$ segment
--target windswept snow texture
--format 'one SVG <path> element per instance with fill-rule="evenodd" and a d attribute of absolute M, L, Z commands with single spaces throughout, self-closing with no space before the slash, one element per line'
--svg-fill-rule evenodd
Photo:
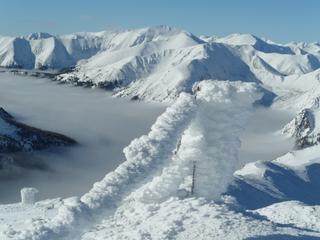
<path fill-rule="evenodd" d="M 103 180 L 94 184 L 93 188 L 79 200 L 75 199 L 62 209 L 52 221 L 37 225 L 29 231 L 21 231 L 19 236 L 24 239 L 46 239 L 63 238 L 67 232 L 72 239 L 82 232 L 68 232 L 79 224 L 89 224 L 87 217 L 104 212 L 109 216 L 111 224 L 123 215 L 131 214 L 142 214 L 140 221 L 146 221 L 151 214 L 160 220 L 165 207 L 158 209 L 153 209 L 155 204 L 167 203 L 174 204 L 179 201 L 178 194 L 182 189 L 190 196 L 209 200 L 218 199 L 232 180 L 233 172 L 238 166 L 239 133 L 245 124 L 255 101 L 261 96 L 254 84 L 235 82 L 204 81 L 194 86 L 194 95 L 182 93 L 175 103 L 170 107 L 159 117 L 148 134 L 134 140 L 124 151 L 127 161 L 120 165 L 114 172 L 107 174 Z M 147 234 L 156 239 L 171 238 L 183 229 L 170 230 L 159 234 L 151 228 Z M 120 229 L 125 228 L 127 223 L 124 222 L 110 231 L 118 231 L 113 238 L 124 238 L 126 233 L 122 234 Z M 199 171 L 192 180 L 192 167 L 194 163 Z M 224 111 L 227 107 L 237 118 L 231 118 L 229 113 Z M 194 183 L 194 192 L 190 188 L 190 178 Z M 146 213 L 131 213 L 145 208 Z M 143 239 L 143 234 L 138 233 L 138 239 Z M 177 216 L 179 219 L 181 213 L 177 212 Z M 140 228 L 139 224 L 135 223 L 136 227 Z M 137 209 L 137 204 L 142 206 Z M 183 216 L 180 222 L 183 224 Z M 87 239 L 85 234 L 83 239 Z M 168 228 L 176 227 L 173 225 Z"/>

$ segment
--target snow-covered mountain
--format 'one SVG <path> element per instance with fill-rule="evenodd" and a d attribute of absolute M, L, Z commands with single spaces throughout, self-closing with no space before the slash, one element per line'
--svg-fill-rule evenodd
<path fill-rule="evenodd" d="M 0 67 L 16 67 L 30 69 L 67 69 L 74 66 L 74 69 L 58 76 L 57 79 L 61 81 L 72 82 L 78 85 L 97 86 L 115 90 L 117 96 L 127 96 L 141 99 L 161 101 L 170 101 L 176 98 L 182 91 L 191 92 L 192 85 L 196 82 L 207 79 L 230 80 L 237 80 L 259 82 L 270 87 L 286 87 L 293 82 L 299 82 L 298 90 L 305 90 L 305 86 L 298 79 L 317 70 L 320 66 L 320 46 L 316 43 L 312 44 L 292 43 L 284 45 L 261 39 L 249 34 L 235 34 L 225 37 L 197 37 L 185 31 L 165 26 L 160 26 L 134 30 L 112 31 L 107 31 L 95 33 L 79 33 L 60 36 L 54 36 L 44 33 L 38 33 L 16 38 L 0 37 Z M 307 77 L 311 82 L 313 77 Z"/>
<path fill-rule="evenodd" d="M 124 150 L 126 161 L 93 185 L 92 189 L 82 196 L 62 200 L 58 199 L 37 203 L 34 208 L 14 205 L 0 208 L 0 213 L 7 214 L 11 211 L 18 211 L 23 215 L 34 214 L 35 218 L 26 224 L 11 216 L 0 219 L 0 237 L 8 239 L 149 239 L 316 239 L 320 237 L 318 220 L 320 211 L 319 172 L 320 100 L 320 43 L 298 43 L 280 44 L 248 34 L 235 34 L 225 37 L 197 37 L 185 31 L 165 26 L 133 30 L 81 33 L 59 36 L 41 33 L 16 38 L 0 37 L 0 66 L 33 69 L 65 70 L 55 76 L 56 80 L 77 85 L 96 86 L 112 90 L 116 96 L 126 96 L 131 98 L 172 103 L 153 125 L 149 133 L 133 140 Z M 241 133 L 255 110 L 261 104 L 277 110 L 285 110 L 294 118 L 270 134 L 279 138 L 285 136 L 296 140 L 296 149 L 273 160 L 259 161 L 259 155 L 255 161 L 245 164 L 239 162 L 239 153 Z M 267 148 L 256 144 L 255 148 Z M 257 131 L 265 127 L 259 125 Z"/>
<path fill-rule="evenodd" d="M 265 93 L 262 103 L 269 106 L 275 97 L 280 100 L 276 103 L 291 109 L 299 117 L 301 111 L 317 116 L 320 92 L 319 84 L 320 78 L 320 43 L 299 43 L 279 44 L 248 34 L 234 34 L 224 37 L 197 37 L 185 31 L 166 26 L 159 26 L 134 30 L 108 31 L 93 33 L 79 33 L 60 36 L 55 36 L 45 33 L 36 33 L 16 38 L 6 37 L 0 37 L 0 66 L 42 70 L 40 69 L 67 70 L 55 76 L 55 79 L 64 82 L 70 82 L 76 85 L 97 86 L 114 91 L 115 95 L 151 101 L 161 101 L 171 102 L 178 97 L 181 92 L 191 92 L 194 83 L 208 79 L 254 82 L 258 83 Z M 283 132 L 301 132 L 300 125 L 290 123 Z M 319 133 L 315 130 L 309 139 L 314 138 Z M 318 140 L 309 140 L 314 143 Z"/>

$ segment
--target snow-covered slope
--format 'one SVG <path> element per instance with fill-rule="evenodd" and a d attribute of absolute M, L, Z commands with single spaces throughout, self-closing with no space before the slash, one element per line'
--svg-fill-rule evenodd
<path fill-rule="evenodd" d="M 37 39 L 33 37 L 29 38 L 25 38 L 21 37 L 16 38 L 6 37 L 0 37 L 0 66 L 5 67 L 17 68 L 34 69 L 45 69 L 47 68 L 58 69 L 72 66 L 75 62 L 72 58 L 67 52 L 65 48 L 59 40 L 55 37 L 50 37 L 39 34 Z"/>
<path fill-rule="evenodd" d="M 264 207 L 276 202 L 291 200 L 297 200 L 309 205 L 320 204 L 319 177 L 320 164 L 319 151 L 319 146 L 314 146 L 305 149 L 292 151 L 272 161 L 259 161 L 247 164 L 245 167 L 235 172 L 236 179 L 235 184 L 230 187 L 229 194 L 235 197 L 239 204 L 243 207 L 254 209 Z"/>

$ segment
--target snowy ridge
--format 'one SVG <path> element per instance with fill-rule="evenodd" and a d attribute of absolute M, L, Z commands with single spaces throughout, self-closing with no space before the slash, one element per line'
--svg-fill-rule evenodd
<path fill-rule="evenodd" d="M 74 65 L 80 60 L 89 58 L 94 55 L 103 50 L 113 51 L 143 44 L 151 41 L 160 40 L 164 41 L 172 35 L 181 35 L 180 40 L 184 41 L 183 35 L 187 36 L 184 44 L 188 44 L 188 41 L 198 41 L 195 37 L 188 33 L 172 28 L 165 26 L 159 26 L 152 28 L 147 28 L 136 30 L 112 31 L 108 31 L 93 33 L 80 33 L 58 36 L 54 36 L 47 33 L 34 33 L 26 36 L 16 37 L 6 37 L 0 36 L 0 66 L 5 67 L 10 67 L 30 69 L 60 69 L 70 67 Z"/>
<path fill-rule="evenodd" d="M 320 66 L 320 55 L 316 47 L 308 47 L 309 51 L 303 51 L 303 45 L 284 45 L 272 43 L 247 34 L 238 34 L 223 38 L 214 38 L 206 42 L 186 34 L 171 34 L 166 40 L 155 40 L 138 45 L 119 49 L 102 51 L 86 61 L 78 64 L 73 72 L 60 75 L 58 79 L 62 81 L 72 82 L 79 84 L 97 85 L 109 89 L 115 89 L 117 96 L 125 96 L 154 101 L 173 101 L 182 91 L 191 92 L 192 85 L 196 82 L 207 79 L 237 80 L 258 82 L 270 88 L 276 87 L 283 88 L 291 86 L 294 81 L 297 90 L 306 91 L 306 85 L 299 79 L 305 75 L 308 82 L 314 80 L 313 74 Z"/>
<path fill-rule="evenodd" d="M 263 40 L 253 35 L 249 34 L 231 34 L 230 36 L 215 39 L 212 41 L 219 42 L 231 45 L 248 45 L 253 46 L 253 48 L 261 52 L 268 53 L 290 54 L 294 54 L 290 47 L 279 44 L 274 43 L 268 40 Z"/>
<path fill-rule="evenodd" d="M 200 171 L 204 166 L 211 167 L 207 170 L 215 173 L 206 178 L 200 174 L 195 178 L 199 180 L 195 186 L 194 197 L 204 197 L 210 200 L 212 195 L 216 200 L 225 191 L 232 178 L 233 170 L 237 168 L 237 150 L 239 146 L 238 133 L 244 125 L 249 114 L 252 103 L 260 97 L 254 84 L 235 82 L 204 81 L 194 87 L 195 95 L 183 93 L 172 106 L 168 108 L 164 114 L 160 116 L 151 129 L 149 134 L 134 140 L 124 151 L 127 161 L 120 165 L 114 172 L 107 174 L 103 180 L 94 184 L 93 188 L 79 200 L 71 200 L 63 207 L 52 221 L 35 226 L 32 230 L 19 232 L 20 239 L 53 239 L 62 238 L 66 233 L 76 237 L 80 232 L 71 232 L 74 228 L 91 216 L 103 213 L 112 217 L 111 211 L 132 211 L 130 206 L 141 205 L 147 207 L 151 203 L 149 211 L 153 211 L 152 206 L 158 203 L 171 201 L 172 196 L 178 202 L 178 193 L 184 186 L 185 192 L 191 194 L 188 182 L 191 173 L 188 169 L 192 168 L 192 161 L 196 160 Z M 224 112 L 224 108 L 236 109 L 237 121 Z M 203 148 L 215 146 L 220 140 L 222 143 L 208 152 Z M 222 128 L 230 128 L 230 132 L 217 131 Z M 215 118 L 208 120 L 213 117 L 208 111 L 217 113 Z M 223 125 L 216 124 L 222 119 L 226 120 Z M 221 167 L 225 172 L 218 172 L 216 167 Z M 216 135 L 207 134 L 207 130 L 211 133 L 216 132 Z M 198 146 L 205 151 L 199 152 Z M 192 135 L 188 141 L 186 135 Z M 157 232 L 150 232 L 151 236 Z M 227 149 L 229 154 L 224 153 Z M 226 156 L 229 160 L 225 161 Z"/>

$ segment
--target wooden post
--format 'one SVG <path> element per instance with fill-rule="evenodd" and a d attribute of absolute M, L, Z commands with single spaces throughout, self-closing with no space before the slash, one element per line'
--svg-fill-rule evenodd
<path fill-rule="evenodd" d="M 178 152 L 180 148 L 181 144 L 181 139 L 180 137 L 177 143 L 175 151 L 174 149 L 174 151 L 175 156 Z"/>
<path fill-rule="evenodd" d="M 191 193 L 192 196 L 194 193 L 195 182 L 195 178 L 196 166 L 195 161 L 193 161 L 193 165 L 192 178 Z"/>

